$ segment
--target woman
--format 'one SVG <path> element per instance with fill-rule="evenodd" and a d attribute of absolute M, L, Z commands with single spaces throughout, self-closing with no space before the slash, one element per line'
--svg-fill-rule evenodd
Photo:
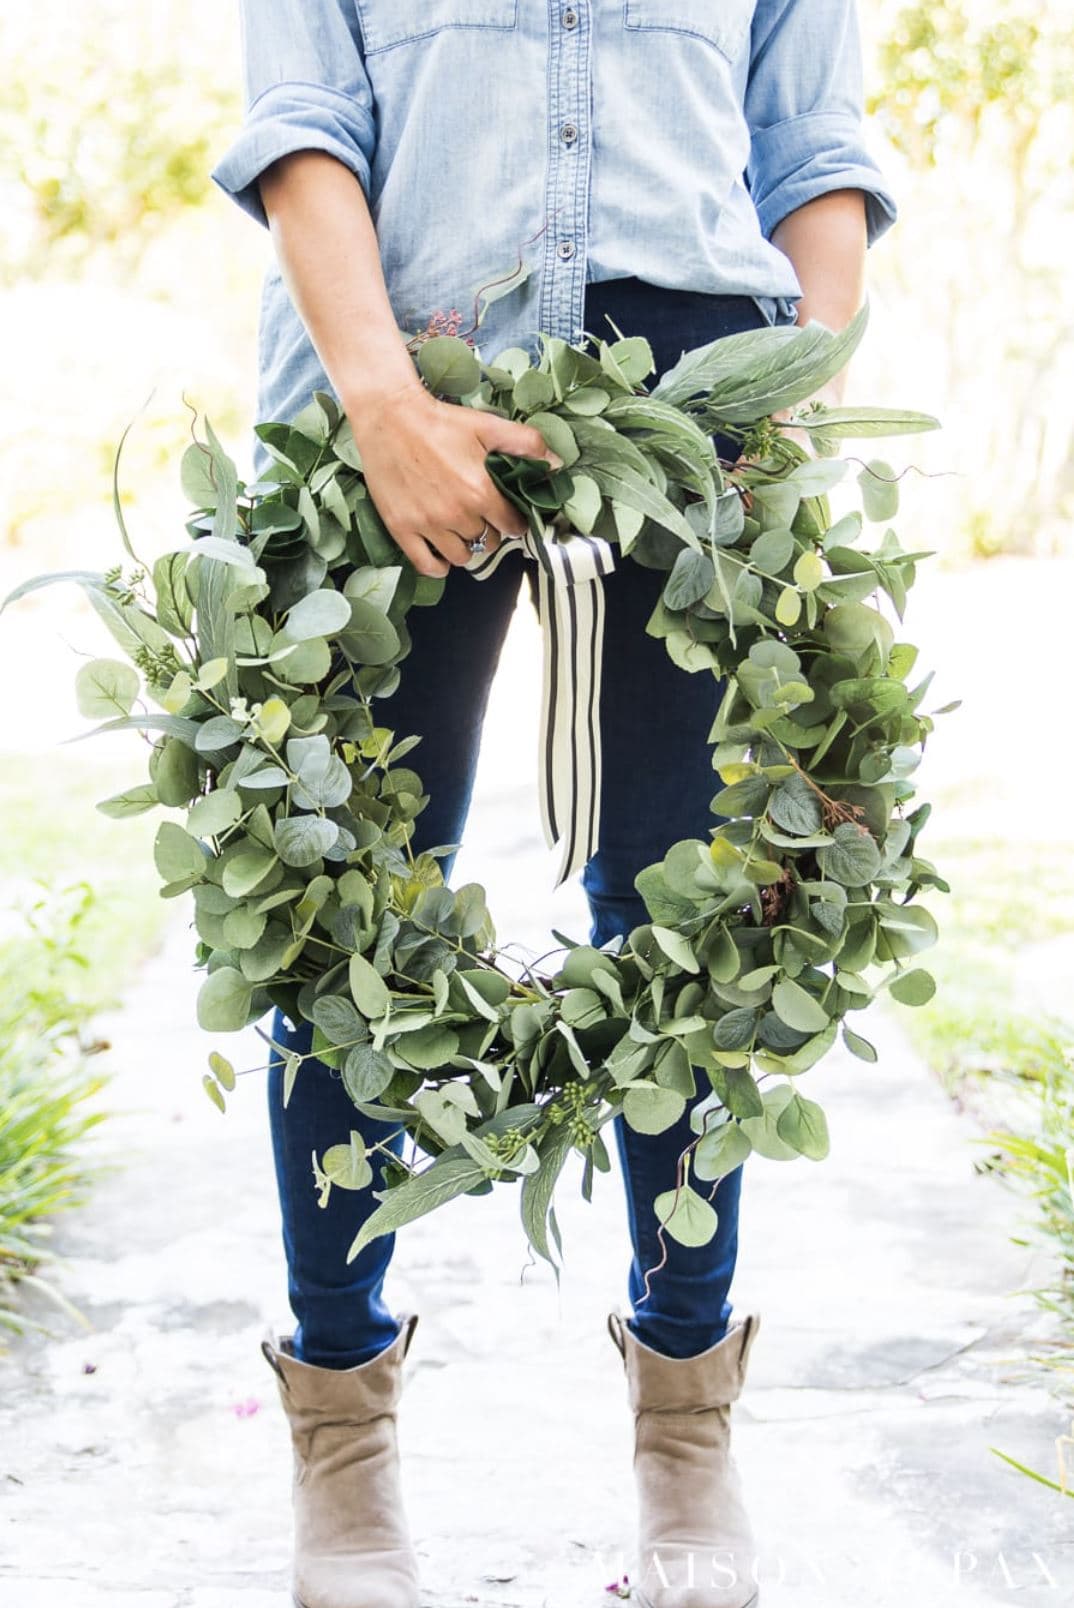
<path fill-rule="evenodd" d="M 861 138 L 861 49 L 853 0 L 281 0 L 243 0 L 246 123 L 212 178 L 271 233 L 276 261 L 266 274 L 261 312 L 259 418 L 288 419 L 319 389 L 334 391 L 351 422 L 371 494 L 394 540 L 420 573 L 447 577 L 441 603 L 412 614 L 413 650 L 382 718 L 400 734 L 421 733 L 420 772 L 432 802 L 418 820 L 416 847 L 459 842 L 465 822 L 489 686 L 526 565 L 512 559 L 479 585 L 459 570 L 519 523 L 484 467 L 488 451 L 554 457 L 534 427 L 436 400 L 422 386 L 403 340 L 521 260 L 533 271 L 519 289 L 491 304 L 477 337 L 486 360 L 509 345 L 536 353 L 538 330 L 576 342 L 584 332 L 646 335 L 660 373 L 689 348 L 736 331 L 814 318 L 841 329 L 863 302 L 865 249 L 895 221 L 895 205 Z M 339 1080 L 319 1061 L 305 1062 L 285 1112 L 280 1058 L 272 1058 L 268 1089 L 295 1333 L 262 1348 L 275 1369 L 296 1445 L 294 1599 L 305 1608 L 409 1608 L 419 1602 L 416 1558 L 401 1505 L 394 1418 L 416 1314 L 392 1315 L 382 1291 L 395 1236 L 377 1238 L 349 1265 L 346 1250 L 383 1179 L 318 1208 L 309 1161 L 353 1124 L 354 1110 Z M 645 1284 L 663 1254 L 651 1200 L 674 1181 L 676 1156 L 691 1137 L 688 1111 L 673 1130 L 645 1137 L 615 1118 L 633 1252 L 628 1278 L 633 1316 L 609 1315 L 635 1417 L 641 1600 L 654 1608 L 744 1608 L 758 1600 L 753 1541 L 728 1440 L 729 1406 L 740 1390 L 758 1316 L 730 1319 L 741 1167 L 719 1183 L 717 1236 L 698 1250 L 668 1243 L 665 1265 Z M 706 740 L 721 690 L 706 676 L 683 676 L 644 628 L 664 577 L 629 562 L 608 577 L 600 719 L 604 771 L 598 848 L 582 872 L 598 946 L 647 919 L 633 877 L 676 839 L 707 834 L 712 777 Z M 275 1014 L 275 1040 L 307 1052 L 310 1028 Z"/>

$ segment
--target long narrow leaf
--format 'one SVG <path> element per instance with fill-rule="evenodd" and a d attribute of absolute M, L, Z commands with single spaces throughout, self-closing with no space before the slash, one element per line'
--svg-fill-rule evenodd
<path fill-rule="evenodd" d="M 525 1176 L 522 1181 L 520 1205 L 521 1218 L 528 1240 L 538 1254 L 552 1265 L 558 1286 L 561 1271 L 549 1248 L 547 1219 L 554 1189 L 572 1147 L 571 1131 L 564 1126 L 553 1132 L 551 1137 L 539 1151 L 541 1164 L 538 1170 Z"/>
<path fill-rule="evenodd" d="M 140 567 L 148 571 L 149 567 L 140 560 L 131 543 L 122 508 L 119 490 L 119 466 L 122 453 L 127 437 L 136 421 L 145 410 L 154 393 L 152 391 L 137 413 L 127 424 L 120 437 L 113 460 L 112 487 L 112 497 L 114 513 L 124 547 L 131 559 Z"/>
<path fill-rule="evenodd" d="M 867 409 L 846 407 L 848 408 L 825 408 L 801 416 L 793 415 L 783 426 L 788 429 L 794 427 L 836 438 L 886 437 L 904 434 L 925 432 L 940 428 L 940 419 L 926 413 L 894 408 L 871 407 Z"/>
<path fill-rule="evenodd" d="M 1064 1496 L 1074 1499 L 1074 1490 L 1069 1489 L 1064 1490 L 1059 1483 L 1031 1469 L 1006 1453 L 995 1447 L 989 1447 L 991 1451 L 1022 1474 Z"/>
<path fill-rule="evenodd" d="M 133 715 L 109 720 L 88 731 L 63 740 L 65 744 L 80 741 L 88 737 L 125 729 L 160 730 L 177 737 L 191 749 L 195 749 L 195 738 L 199 728 L 198 723 L 185 717 L 175 715 L 151 713 L 147 715 Z"/>
<path fill-rule="evenodd" d="M 439 1157 L 432 1165 L 391 1188 L 382 1204 L 366 1219 L 351 1245 L 347 1257 L 348 1262 L 354 1259 L 369 1242 L 383 1234 L 393 1232 L 405 1224 L 425 1215 L 471 1188 L 485 1178 L 484 1168 L 468 1157 L 446 1159 Z"/>
<path fill-rule="evenodd" d="M 31 593 L 54 583 L 65 581 L 75 581 L 86 589 L 91 587 L 101 590 L 106 586 L 103 574 L 84 570 L 69 570 L 39 575 L 30 578 L 9 592 L 0 604 L 0 614 L 10 604 Z"/>
<path fill-rule="evenodd" d="M 868 319 L 867 302 L 844 329 L 836 333 L 815 321 L 801 328 L 799 349 L 783 356 L 787 360 L 773 361 L 768 370 L 741 380 L 728 380 L 712 387 L 705 410 L 708 420 L 719 419 L 738 424 L 749 424 L 807 398 L 843 369 L 862 338 Z"/>

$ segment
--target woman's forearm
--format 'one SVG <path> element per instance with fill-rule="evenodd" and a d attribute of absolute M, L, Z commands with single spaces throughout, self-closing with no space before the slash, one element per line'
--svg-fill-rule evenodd
<path fill-rule="evenodd" d="M 329 380 L 353 428 L 367 488 L 389 533 L 421 574 L 439 576 L 471 559 L 470 539 L 517 532 L 520 515 L 489 474 L 485 459 L 494 451 L 539 458 L 559 467 L 561 460 L 549 450 L 539 430 L 528 423 L 434 397 L 424 385 L 398 326 L 386 289 L 375 228 L 363 190 L 345 164 L 323 152 L 301 150 L 280 159 L 262 173 L 259 186 L 283 279 Z"/>
<path fill-rule="evenodd" d="M 835 331 L 844 328 L 861 306 L 865 295 L 867 239 L 864 194 L 858 189 L 844 189 L 822 195 L 789 213 L 772 233 L 772 242 L 790 258 L 804 294 L 798 305 L 798 324 L 816 319 Z M 828 399 L 839 401 L 845 389 L 846 368 L 824 389 Z"/>
<path fill-rule="evenodd" d="M 365 195 L 351 171 L 333 157 L 320 151 L 302 150 L 279 159 L 262 173 L 259 185 L 279 266 L 291 298 L 306 327 L 326 373 L 351 420 L 408 386 L 421 386 L 415 367 L 396 322 L 385 284 L 376 232 Z"/>

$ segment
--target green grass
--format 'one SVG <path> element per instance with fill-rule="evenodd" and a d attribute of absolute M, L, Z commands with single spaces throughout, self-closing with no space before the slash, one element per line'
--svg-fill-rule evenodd
<path fill-rule="evenodd" d="M 970 841 L 930 845 L 929 852 L 951 884 L 951 895 L 932 895 L 930 902 L 941 928 L 941 940 L 927 961 L 939 984 L 932 1002 L 904 1017 L 911 1039 L 952 1096 L 973 1107 L 984 1122 L 979 1169 L 992 1172 L 1020 1193 L 1025 1205 L 1026 1230 L 1016 1243 L 1046 1245 L 1053 1273 L 1032 1295 L 1059 1320 L 1060 1342 L 1034 1360 L 1052 1376 L 1062 1395 L 1074 1399 L 1074 1006 L 1064 989 L 1046 1009 L 1024 988 L 1033 968 L 1016 966 L 1030 948 L 1074 933 L 1074 862 L 1044 845 Z"/>
<path fill-rule="evenodd" d="M 90 1059 L 97 1049 L 89 1030 L 93 1007 L 76 999 L 71 983 L 88 969 L 82 931 L 94 908 L 93 892 L 86 883 L 40 895 L 22 911 L 23 928 L 0 947 L 0 1327 L 21 1331 L 30 1321 L 17 1309 L 16 1286 L 24 1281 L 59 1298 L 52 1285 L 37 1275 L 36 1268 L 52 1258 L 47 1244 L 53 1216 L 85 1199 L 93 1169 L 84 1156 L 84 1141 L 105 1115 L 92 1103 L 106 1081 L 91 1070 Z"/>
<path fill-rule="evenodd" d="M 152 841 L 162 816 L 159 811 L 125 821 L 110 820 L 95 809 L 96 802 L 147 776 L 142 744 L 132 737 L 128 759 L 124 764 L 51 753 L 7 760 L 0 781 L 0 885 L 15 889 L 20 904 L 42 887 L 85 881 L 93 888 L 94 898 L 79 928 L 86 963 L 70 972 L 69 985 L 78 1000 L 100 1008 L 114 1001 L 140 959 L 152 949 L 174 907 L 159 898 L 159 879 L 153 862 Z"/>
<path fill-rule="evenodd" d="M 159 896 L 151 844 L 158 820 L 151 816 L 115 823 L 95 810 L 94 803 L 138 776 L 142 758 L 134 744 L 131 759 L 122 774 L 112 765 L 53 754 L 10 760 L 0 786 L 0 881 L 14 892 L 4 911 L 0 953 L 0 1331 L 44 1327 L 23 1310 L 18 1286 L 29 1285 L 72 1311 L 43 1269 L 55 1260 L 48 1243 L 55 1215 L 85 1202 L 95 1177 L 109 1165 L 94 1147 L 92 1135 L 108 1115 L 99 1098 L 108 1081 L 93 1059 L 104 1046 L 93 1035 L 93 1016 L 118 1003 L 135 967 L 159 936 L 171 909 Z"/>

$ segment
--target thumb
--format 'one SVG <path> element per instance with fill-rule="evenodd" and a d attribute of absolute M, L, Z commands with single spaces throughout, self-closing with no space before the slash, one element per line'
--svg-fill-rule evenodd
<path fill-rule="evenodd" d="M 562 466 L 562 459 L 549 448 L 540 432 L 536 427 L 517 420 L 509 420 L 494 414 L 482 415 L 479 436 L 487 451 L 498 451 L 514 455 L 546 459 L 554 470 Z"/>

